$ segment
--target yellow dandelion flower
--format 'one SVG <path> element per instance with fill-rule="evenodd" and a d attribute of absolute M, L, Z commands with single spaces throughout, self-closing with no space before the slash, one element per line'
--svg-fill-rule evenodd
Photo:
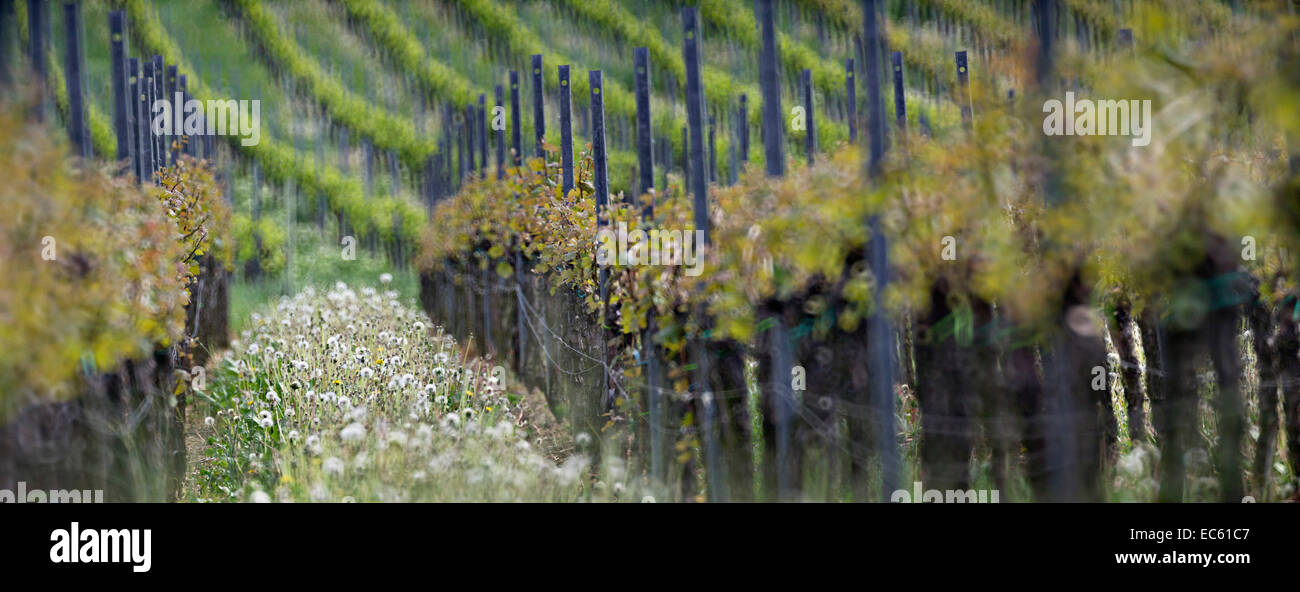
<path fill-rule="evenodd" d="M 486 411 L 490 412 L 494 409 L 490 406 L 486 406 L 488 407 L 485 407 Z"/>

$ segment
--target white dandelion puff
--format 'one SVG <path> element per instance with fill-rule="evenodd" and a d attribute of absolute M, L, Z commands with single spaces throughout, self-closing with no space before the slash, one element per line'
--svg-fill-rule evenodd
<path fill-rule="evenodd" d="M 365 429 L 362 424 L 354 422 L 345 427 L 340 433 L 340 437 L 347 442 L 353 442 L 361 440 L 365 435 Z"/>
<path fill-rule="evenodd" d="M 335 475 L 341 475 L 345 469 L 345 463 L 340 459 L 336 457 L 329 457 L 322 462 L 322 469 L 327 473 Z"/>

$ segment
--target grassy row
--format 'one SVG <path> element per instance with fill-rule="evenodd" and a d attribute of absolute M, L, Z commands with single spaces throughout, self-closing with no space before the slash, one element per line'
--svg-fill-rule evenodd
<path fill-rule="evenodd" d="M 545 402 L 508 387 L 502 370 L 464 358 L 457 343 L 380 279 L 379 289 L 338 283 L 327 290 L 308 289 L 258 312 L 213 375 L 212 387 L 199 394 L 209 415 L 199 429 L 208 444 L 196 468 L 196 497 L 201 500 L 265 502 L 280 501 L 642 501 L 641 480 L 614 457 L 600 463 L 600 485 L 589 482 L 590 448 L 581 445 L 561 464 L 554 455 L 573 446 L 568 435 L 537 416 L 546 414 Z"/>
<path fill-rule="evenodd" d="M 366 26 L 378 48 L 402 65 L 415 66 L 415 71 L 426 70 L 431 74 L 444 72 L 445 66 L 425 53 L 420 42 L 411 29 L 401 23 L 397 16 L 391 9 L 373 0 L 343 0 L 348 12 Z M 611 186 L 614 190 L 623 189 L 631 190 L 634 186 L 635 170 L 638 161 L 635 154 L 627 150 L 609 149 L 607 155 L 609 165 Z M 446 91 L 453 103 L 461 93 L 466 97 L 490 93 L 476 85 L 454 70 L 446 70 L 449 83 Z M 552 126 L 547 132 L 547 141 L 554 145 L 559 145 L 559 133 L 557 127 Z M 575 91 L 574 101 L 582 100 L 583 96 Z M 529 116 L 527 111 L 523 114 L 524 124 L 528 123 Z M 578 76 L 573 76 L 573 84 L 577 86 Z M 575 137 L 575 143 L 580 145 L 580 140 Z M 456 102 L 459 107 L 465 104 Z"/>
<path fill-rule="evenodd" d="M 351 92 L 296 43 L 292 36 L 284 34 L 283 25 L 260 0 L 237 0 L 241 15 L 248 24 L 253 35 L 269 56 L 294 78 L 304 83 L 309 93 L 323 106 L 330 117 L 370 139 L 376 147 L 397 152 L 412 169 L 422 167 L 425 159 L 436 150 L 435 144 L 427 139 L 417 137 L 409 121 Z"/>
<path fill-rule="evenodd" d="M 245 146 L 235 137 L 230 137 L 231 145 L 261 165 L 268 180 L 282 182 L 292 178 L 302 192 L 324 195 L 332 211 L 344 213 L 355 230 L 363 234 L 373 230 L 383 239 L 399 238 L 412 240 L 418 237 L 426 216 L 423 207 L 409 198 L 402 196 L 382 196 L 366 199 L 363 185 L 360 180 L 345 174 L 335 167 L 301 157 L 293 147 L 263 134 L 259 145 Z M 162 26 L 156 14 L 144 0 L 118 0 L 130 15 L 133 34 L 139 45 L 147 51 L 163 56 L 167 63 L 177 65 L 181 71 L 193 71 L 176 43 Z M 219 98 L 219 94 L 197 76 L 189 80 L 190 93 L 197 99 L 203 100 Z"/>
<path fill-rule="evenodd" d="M 666 69 L 680 85 L 684 85 L 686 77 L 685 65 L 680 48 L 671 45 L 655 27 L 643 25 L 634 15 L 611 0 L 588 1 L 580 0 L 562 0 L 565 6 L 579 16 L 611 32 L 633 46 L 646 47 L 653 64 L 657 67 Z M 718 110 L 733 109 L 742 93 L 760 99 L 757 86 L 740 82 L 726 72 L 707 64 L 702 64 L 701 75 L 707 101 Z M 841 91 L 843 86 L 843 76 L 836 91 Z M 680 89 L 670 89 L 670 92 L 680 92 Z"/>
<path fill-rule="evenodd" d="M 373 0 L 342 0 L 343 5 L 350 16 L 364 24 L 376 44 L 405 71 L 413 74 L 422 87 L 434 97 L 450 102 L 458 107 L 464 107 L 476 100 L 476 95 L 485 92 L 454 70 L 426 53 L 423 46 L 402 23 L 399 17 L 380 2 Z"/>

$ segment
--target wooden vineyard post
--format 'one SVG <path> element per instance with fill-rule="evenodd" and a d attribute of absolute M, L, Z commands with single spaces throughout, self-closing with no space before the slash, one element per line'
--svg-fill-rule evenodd
<path fill-rule="evenodd" d="M 517 70 L 510 70 L 509 75 L 511 110 L 511 147 L 512 151 L 511 160 L 512 166 L 518 167 L 522 164 L 521 141 L 521 125 L 519 83 L 519 76 Z"/>
<path fill-rule="evenodd" d="M 571 100 L 570 65 L 562 65 L 558 67 L 559 89 L 559 99 L 561 142 L 562 190 L 567 200 L 569 192 L 575 187 Z"/>
<path fill-rule="evenodd" d="M 608 175 L 602 74 L 600 70 L 593 70 L 588 72 L 591 101 L 591 113 L 595 200 L 598 229 L 608 225 Z M 602 310 L 600 331 L 602 336 L 601 359 L 603 370 L 603 384 L 601 395 L 604 400 L 598 403 L 602 412 L 612 410 L 613 399 L 610 389 L 610 373 L 605 342 L 606 328 L 609 322 L 608 309 L 608 287 L 609 275 L 608 266 L 601 266 L 599 278 L 599 294 Z"/>
<path fill-rule="evenodd" d="M 849 139 L 850 143 L 856 144 L 858 135 L 857 104 L 857 94 L 855 72 L 855 60 L 850 58 L 846 62 L 847 117 L 849 126 Z"/>
<path fill-rule="evenodd" d="M 128 80 L 128 71 L 126 41 L 126 15 L 124 11 L 113 11 L 109 13 L 111 71 L 114 115 L 114 126 L 117 142 L 116 161 L 127 161 L 129 167 L 134 160 L 134 152 L 132 144 L 133 134 L 131 129 L 130 106 L 131 89 Z"/>
<path fill-rule="evenodd" d="M 738 127 L 739 133 L 739 158 L 742 165 L 748 162 L 749 150 L 749 138 L 748 99 L 747 94 L 740 94 L 740 101 Z"/>
<path fill-rule="evenodd" d="M 894 331 L 887 312 L 879 304 L 867 322 L 869 394 L 869 400 L 876 438 L 875 446 L 882 470 L 881 492 L 884 500 L 888 500 L 892 492 L 897 489 L 899 467 L 894 408 Z M 863 0 L 865 61 L 867 78 L 869 151 L 867 167 L 869 177 L 874 181 L 880 178 L 884 151 L 884 109 L 881 94 L 881 27 L 877 22 L 878 0 Z M 876 280 L 874 296 L 877 303 L 883 302 L 889 276 L 888 246 L 879 215 L 872 215 L 869 220 L 870 240 L 867 251 L 872 273 Z"/>
<path fill-rule="evenodd" d="M 436 191 L 435 187 L 437 175 L 436 170 L 436 162 L 437 156 L 431 155 L 425 158 L 423 165 L 423 177 L 421 187 L 423 200 L 426 207 L 426 218 L 431 218 L 435 199 L 434 195 Z"/>
<path fill-rule="evenodd" d="M 183 109 L 183 104 L 177 105 L 174 99 L 178 89 L 178 73 L 176 64 L 166 66 L 164 99 L 172 104 L 172 117 L 175 121 L 177 110 Z M 175 162 L 177 150 L 174 145 L 181 130 L 171 129 L 172 133 L 167 134 L 164 139 L 165 155 L 164 166 L 169 166 Z"/>
<path fill-rule="evenodd" d="M 794 467 L 797 456 L 793 435 L 796 404 L 791 383 L 795 363 L 786 319 L 779 313 L 764 319 L 770 326 L 768 338 L 769 350 L 769 384 L 764 385 L 764 401 L 772 426 L 772 435 L 768 437 L 768 449 L 774 452 L 771 459 L 765 458 L 765 475 L 775 474 L 775 498 L 787 500 L 796 498 L 799 485 Z M 770 177 L 784 176 L 784 127 L 781 102 L 779 49 L 777 45 L 772 0 L 755 0 L 755 14 L 760 34 L 759 66 L 760 88 L 762 95 L 762 124 L 766 174 Z"/>
<path fill-rule="evenodd" d="M 68 119 L 67 126 L 75 152 L 84 159 L 89 159 L 92 154 L 90 137 L 86 122 L 84 92 L 85 80 L 83 48 L 84 42 L 81 24 L 81 4 L 77 2 L 69 2 L 64 5 L 65 42 L 66 50 L 65 70 L 68 106 Z"/>
<path fill-rule="evenodd" d="M 130 130 L 130 141 L 131 169 L 135 175 L 138 183 L 143 183 L 146 168 L 142 149 L 143 138 L 141 134 L 142 130 L 139 120 L 143 102 L 141 91 L 140 63 L 138 58 L 130 58 L 127 62 L 128 80 L 127 99 L 128 119 Z"/>
<path fill-rule="evenodd" d="M 535 157 L 545 158 L 544 144 L 545 130 L 544 107 L 544 93 L 543 60 L 541 54 L 531 55 L 532 63 L 532 76 L 534 112 Z"/>
<path fill-rule="evenodd" d="M 637 143 L 639 170 L 639 193 L 644 195 L 654 188 L 653 171 L 650 90 L 650 78 L 648 48 L 638 46 L 634 51 L 636 112 L 637 126 Z M 652 215 L 653 203 L 643 205 L 643 213 L 648 217 Z"/>
<path fill-rule="evenodd" d="M 602 74 L 600 70 L 589 71 L 589 83 L 591 95 L 592 142 L 593 146 L 595 199 L 598 215 L 598 223 L 602 225 L 609 223 L 603 217 L 606 213 L 608 198 L 608 175 L 605 130 Z"/>
<path fill-rule="evenodd" d="M 261 200 L 262 178 L 262 170 L 259 162 L 254 161 L 252 175 L 251 205 L 252 211 L 254 250 L 254 255 L 247 263 L 245 271 L 247 279 L 257 279 L 261 277 L 260 255 L 262 248 L 262 238 L 256 229 L 261 217 L 262 204 Z"/>
<path fill-rule="evenodd" d="M 657 331 L 656 312 L 649 310 L 646 328 L 641 335 L 641 355 L 646 361 L 646 374 L 649 442 L 650 450 L 650 474 L 652 483 L 663 484 L 667 477 L 664 464 L 664 435 L 667 429 L 664 421 L 663 388 L 663 376 L 659 350 L 652 339 Z M 654 174 L 650 91 L 651 87 L 648 48 L 638 46 L 634 51 L 637 139 L 639 170 L 639 193 L 644 196 L 654 190 Z M 649 223 L 654 217 L 654 200 L 643 204 L 641 211 L 643 221 Z"/>
<path fill-rule="evenodd" d="M 709 175 L 709 183 L 716 184 L 717 180 L 716 171 L 717 165 L 715 117 L 711 115 L 708 118 L 708 147 L 709 161 L 708 165 Z"/>
<path fill-rule="evenodd" d="M 466 147 L 465 156 L 466 160 L 465 173 L 472 177 L 475 172 L 475 138 L 477 127 L 475 123 L 475 107 L 471 104 L 465 107 L 464 123 L 462 127 L 462 132 L 466 140 Z"/>
<path fill-rule="evenodd" d="M 145 60 L 142 64 L 141 76 L 139 82 L 140 90 L 138 107 L 137 128 L 140 147 L 142 173 L 141 182 L 155 182 L 156 162 L 153 152 L 155 146 L 150 125 L 150 107 L 153 96 L 153 60 Z"/>
<path fill-rule="evenodd" d="M 495 122 L 495 114 L 493 115 L 496 144 L 496 154 L 497 176 L 498 180 L 503 179 L 505 172 L 505 132 L 504 125 L 497 125 Z M 504 94 L 502 85 L 495 85 L 495 106 L 504 112 Z"/>
<path fill-rule="evenodd" d="M 816 145 L 815 106 L 814 107 L 812 73 L 811 69 L 803 69 L 801 76 L 801 85 L 803 93 L 806 120 L 805 143 L 805 149 L 809 166 L 815 162 Z"/>
<path fill-rule="evenodd" d="M 762 92 L 763 108 L 763 137 L 767 172 L 769 176 L 784 176 L 784 148 L 783 144 L 784 128 L 781 107 L 779 72 L 779 57 L 777 48 L 773 10 L 773 0 L 755 0 L 756 17 L 761 31 L 761 48 L 759 58 L 760 87 Z"/>
<path fill-rule="evenodd" d="M 703 128 L 705 121 L 703 88 L 700 70 L 700 29 L 698 25 L 698 7 L 683 7 L 684 36 L 683 49 L 683 56 L 686 66 L 686 106 L 688 125 L 690 129 L 689 142 L 690 167 L 694 173 L 690 188 L 694 197 L 693 203 L 695 228 L 703 230 L 706 244 L 710 243 L 710 233 L 708 211 L 708 176 L 705 172 L 705 139 Z"/>
<path fill-rule="evenodd" d="M 148 124 L 152 129 L 153 106 L 155 102 L 166 98 L 164 82 L 166 73 L 164 62 L 162 56 L 156 54 L 153 58 L 153 81 L 152 88 L 153 94 L 149 103 L 149 111 L 150 115 Z M 162 169 L 166 166 L 166 156 L 167 148 L 166 135 L 151 133 L 154 163 L 154 171 Z"/>
<path fill-rule="evenodd" d="M 708 174 L 705 170 L 704 101 L 701 73 L 699 7 L 687 6 L 682 9 L 684 33 L 683 44 L 683 58 L 686 68 L 686 107 L 689 130 L 689 167 L 694 172 L 687 189 L 692 192 L 695 229 L 702 231 L 705 245 L 710 244 L 710 230 L 708 212 Z M 701 392 L 698 399 L 701 404 L 700 425 L 705 445 L 706 474 L 711 501 L 730 500 L 726 468 L 716 427 L 716 404 L 711 381 L 713 358 L 712 345 L 701 337 L 694 344 L 696 362 L 697 382 Z"/>
<path fill-rule="evenodd" d="M 734 142 L 728 145 L 729 159 L 729 168 L 728 185 L 733 185 L 737 182 L 739 174 L 739 164 L 737 154 L 737 148 Z"/>
<path fill-rule="evenodd" d="M 451 116 L 452 122 L 452 128 L 454 131 L 457 150 L 457 176 L 456 183 L 457 189 L 463 185 L 466 176 L 470 170 L 467 164 L 467 154 L 468 148 L 465 128 L 466 122 L 463 116 L 458 121 L 455 114 Z"/>
<path fill-rule="evenodd" d="M 682 142 L 682 166 L 683 180 L 682 184 L 684 192 L 690 193 L 690 172 L 691 168 L 690 161 L 690 153 L 688 127 L 683 125 L 681 134 Z"/>
<path fill-rule="evenodd" d="M 959 95 L 958 100 L 961 107 L 961 114 L 963 125 L 968 129 L 972 126 L 972 112 L 968 84 L 968 67 L 967 52 L 963 50 L 956 52 L 956 64 L 958 76 L 958 89 Z"/>
<path fill-rule="evenodd" d="M 188 80 L 187 75 L 182 74 L 177 76 L 177 90 L 181 99 L 181 113 L 184 114 L 184 109 L 183 105 L 191 98 L 188 94 Z M 186 134 L 182 123 L 182 127 L 178 130 L 181 140 L 180 152 L 187 155 L 195 156 L 195 147 L 191 144 L 192 140 Z"/>
<path fill-rule="evenodd" d="M 896 51 L 891 54 L 891 64 L 893 75 L 894 101 L 896 120 L 896 126 L 898 127 L 900 134 L 905 136 L 907 129 L 907 122 L 903 71 L 902 56 L 901 52 Z"/>
<path fill-rule="evenodd" d="M 49 21 L 46 0 L 27 0 L 28 32 L 28 55 L 34 78 L 40 89 L 39 108 L 34 111 L 38 120 L 44 120 L 48 118 L 48 108 L 49 96 L 47 78 L 47 55 L 50 31 L 47 25 Z"/>
<path fill-rule="evenodd" d="M 479 170 L 479 177 L 487 180 L 486 171 L 489 149 L 489 136 L 487 132 L 487 123 L 486 98 L 485 94 L 481 93 L 478 96 L 478 103 L 476 121 L 480 143 Z"/>

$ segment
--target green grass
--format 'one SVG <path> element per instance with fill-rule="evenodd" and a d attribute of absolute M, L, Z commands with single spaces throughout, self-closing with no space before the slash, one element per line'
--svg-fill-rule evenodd
<path fill-rule="evenodd" d="M 362 243 L 357 246 L 355 260 L 343 260 L 341 246 L 333 243 L 332 220 L 323 235 L 313 224 L 295 223 L 291 237 L 292 247 L 282 274 L 257 281 L 238 280 L 232 285 L 230 306 L 231 330 L 236 336 L 247 327 L 251 314 L 260 307 L 310 286 L 322 291 L 331 287 L 338 281 L 351 285 L 380 285 L 380 275 L 391 274 L 393 280 L 384 288 L 398 292 L 403 303 L 418 303 L 419 289 L 418 278 L 413 270 L 397 270 L 383 258 L 382 252 L 378 251 L 372 256 Z M 237 270 L 237 274 L 242 276 L 242 270 Z"/>

